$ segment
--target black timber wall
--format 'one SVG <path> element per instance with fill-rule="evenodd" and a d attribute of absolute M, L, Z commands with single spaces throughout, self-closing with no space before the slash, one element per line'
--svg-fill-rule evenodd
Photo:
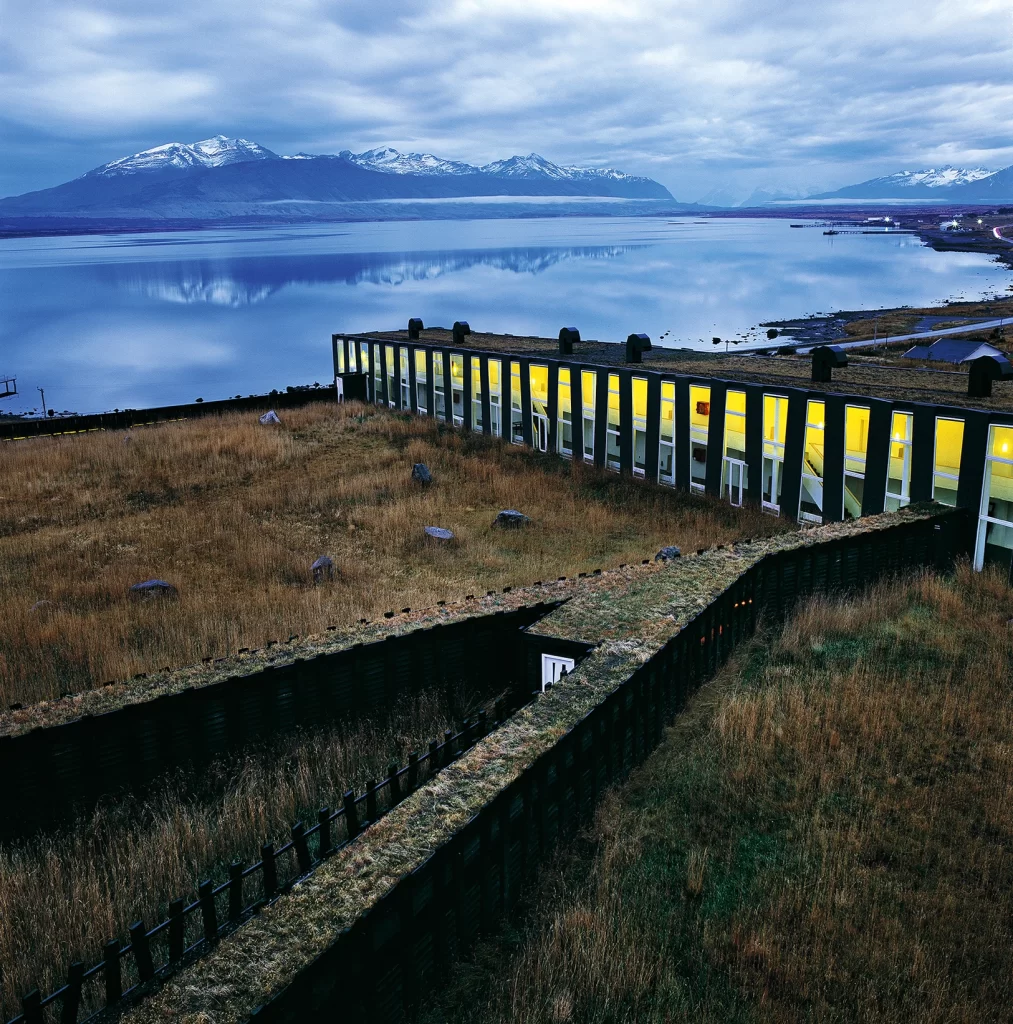
<path fill-rule="evenodd" d="M 300 729 L 325 724 L 371 709 L 386 708 L 400 695 L 434 685 L 481 681 L 483 686 L 517 687 L 525 698 L 537 682 L 526 679 L 526 651 L 522 630 L 559 605 L 554 602 L 434 626 L 279 666 L 167 695 L 0 740 L 0 839 L 15 838 L 66 819 L 72 812 L 93 806 L 99 798 L 119 792 L 143 792 L 153 781 L 176 769 L 197 770 L 228 752 Z"/>
<path fill-rule="evenodd" d="M 480 937 L 493 931 L 512 913 L 526 884 L 554 846 L 573 834 L 592 813 L 602 790 L 620 780 L 653 750 L 690 693 L 719 669 L 739 640 L 751 633 L 761 612 L 780 619 L 805 593 L 855 590 L 887 575 L 921 567 L 948 568 L 967 548 L 967 512 L 955 509 L 927 519 L 769 555 L 748 570 L 691 621 L 652 658 L 598 704 L 461 829 L 347 929 L 289 985 L 251 1015 L 256 1024 L 301 1024 L 338 1020 L 384 1024 L 415 1019 L 425 996 L 446 978 L 452 960 L 467 954 Z"/>

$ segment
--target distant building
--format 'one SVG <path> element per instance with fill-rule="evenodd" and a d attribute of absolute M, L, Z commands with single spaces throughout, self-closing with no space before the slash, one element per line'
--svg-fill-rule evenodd
<path fill-rule="evenodd" d="M 916 345 L 903 353 L 902 358 L 959 364 L 966 363 L 985 355 L 1003 355 L 1001 351 L 988 343 L 978 340 L 961 340 L 942 338 L 929 345 Z"/>

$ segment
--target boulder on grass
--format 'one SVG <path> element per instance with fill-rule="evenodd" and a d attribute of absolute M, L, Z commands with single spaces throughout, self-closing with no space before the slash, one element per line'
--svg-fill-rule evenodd
<path fill-rule="evenodd" d="M 129 594 L 132 599 L 139 600 L 174 598 L 178 596 L 177 588 L 164 580 L 152 579 L 132 585 L 129 589 Z"/>
<path fill-rule="evenodd" d="M 530 518 L 526 515 L 514 509 L 507 509 L 499 512 L 494 521 L 493 525 L 503 528 L 517 528 L 522 527 L 530 523 Z"/>
<path fill-rule="evenodd" d="M 453 532 L 447 529 L 434 526 L 425 526 L 424 531 L 425 535 L 432 539 L 443 542 L 453 540 L 455 536 Z"/>
<path fill-rule="evenodd" d="M 672 545 L 663 547 L 659 550 L 655 557 L 655 562 L 665 562 L 681 557 L 681 550 L 676 546 Z"/>
<path fill-rule="evenodd" d="M 310 566 L 314 584 L 319 584 L 325 581 L 333 581 L 334 577 L 334 565 L 332 560 L 328 555 L 323 555 L 314 561 Z"/>
<path fill-rule="evenodd" d="M 272 409 L 260 416 L 259 419 L 260 424 L 265 425 L 280 425 L 281 421 L 274 410 Z"/>
<path fill-rule="evenodd" d="M 423 486 L 429 486 L 432 482 L 432 476 L 428 467 L 422 463 L 418 463 L 413 465 L 411 477 Z"/>

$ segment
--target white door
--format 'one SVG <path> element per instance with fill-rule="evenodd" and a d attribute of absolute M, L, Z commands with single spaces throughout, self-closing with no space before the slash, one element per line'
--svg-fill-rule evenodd
<path fill-rule="evenodd" d="M 743 496 L 745 469 L 745 463 L 741 460 L 726 458 L 728 497 L 731 504 L 736 507 L 743 505 Z"/>
<path fill-rule="evenodd" d="M 549 425 L 548 418 L 539 414 L 533 414 L 534 437 L 533 435 L 534 446 L 539 450 L 545 452 L 548 447 L 548 435 Z"/>
<path fill-rule="evenodd" d="M 570 674 L 576 665 L 574 659 L 545 654 L 541 655 L 541 688 L 543 693 L 548 685 L 557 683 L 564 673 Z"/>

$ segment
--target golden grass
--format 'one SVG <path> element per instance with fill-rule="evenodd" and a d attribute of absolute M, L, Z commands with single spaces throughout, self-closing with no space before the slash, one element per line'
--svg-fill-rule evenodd
<path fill-rule="evenodd" d="M 420 609 L 448 599 L 648 558 L 664 543 L 690 550 L 744 536 L 763 536 L 789 527 L 765 515 L 732 510 L 727 504 L 635 482 L 421 419 L 354 404 L 327 404 L 285 412 L 282 427 L 261 427 L 253 414 L 236 414 L 135 430 L 11 443 L 0 447 L 4 488 L 0 502 L 0 708 L 54 698 L 119 679 L 263 646 L 269 640 L 310 633 L 407 606 Z M 131 584 L 155 576 L 179 587 L 179 601 L 131 602 L 126 595 Z M 490 527 L 496 511 L 518 507 L 534 520 L 525 530 L 505 531 Z M 335 560 L 335 583 L 312 587 L 308 566 L 325 552 Z M 449 526 L 458 538 L 445 548 L 424 542 L 424 525 Z M 428 463 L 437 482 L 425 492 L 409 478 L 413 462 Z"/>
<path fill-rule="evenodd" d="M 459 972 L 452 993 L 424 1019 L 435 1021 L 615 1022 L 1006 1021 L 1013 1001 L 1013 931 L 1008 896 L 1013 879 L 1013 697 L 1009 631 L 1013 594 L 999 577 L 973 574 L 965 568 L 950 582 L 932 576 L 880 587 L 862 600 L 807 602 L 779 636 L 764 637 L 697 695 L 659 749 L 619 791 L 606 795 L 587 844 L 559 858 L 545 873 L 527 933 L 484 948 L 477 962 Z"/>
<path fill-rule="evenodd" d="M 177 778 L 146 800 L 111 800 L 73 828 L 0 850 L 0 1019 L 6 1020 L 20 1011 L 20 996 L 38 984 L 45 993 L 62 985 L 68 963 L 75 958 L 90 964 L 100 959 L 102 942 L 114 936 L 125 938 L 129 924 L 141 917 L 150 927 L 165 915 L 170 898 L 195 898 L 195 882 L 208 877 L 219 883 L 227 878 L 227 864 L 238 859 L 250 864 L 258 860 L 262 842 L 286 843 L 290 825 L 302 815 L 310 827 L 320 805 L 339 806 L 341 793 L 350 786 L 360 793 L 367 778 L 383 778 L 392 760 L 404 765 L 409 750 L 425 750 L 425 744 L 473 709 L 475 696 L 460 692 L 452 701 L 433 690 L 406 700 L 387 717 L 288 738 L 233 762 L 217 764 L 199 780 Z M 282 879 L 296 870 L 288 854 L 278 864 Z M 247 902 L 260 893 L 260 875 L 251 877 Z M 344 832 L 338 827 L 333 838 L 341 840 Z"/>

